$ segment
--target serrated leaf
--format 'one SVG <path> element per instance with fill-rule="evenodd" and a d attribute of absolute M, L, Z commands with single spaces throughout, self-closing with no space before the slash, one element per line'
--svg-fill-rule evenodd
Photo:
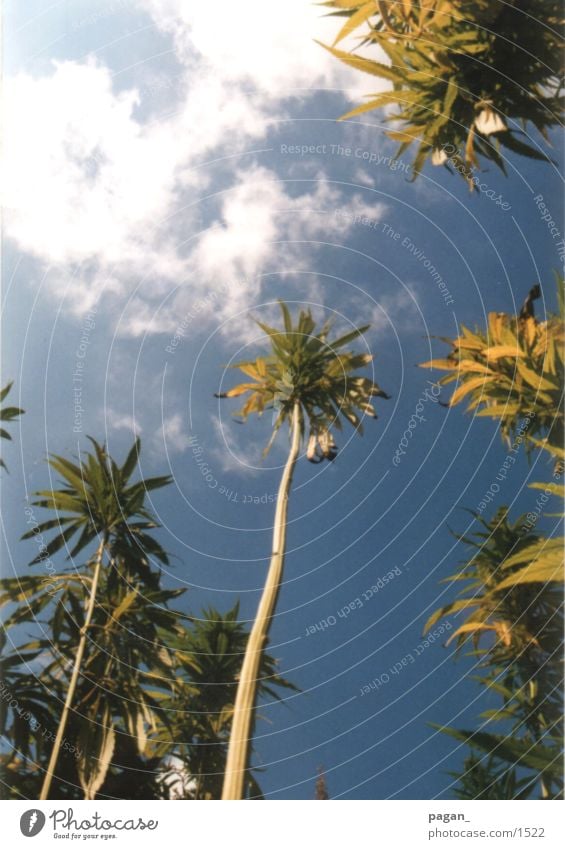
<path fill-rule="evenodd" d="M 357 11 L 350 15 L 336 37 L 333 45 L 334 47 L 377 12 L 375 1 L 374 0 L 369 0 L 369 2 L 364 3 Z"/>
<path fill-rule="evenodd" d="M 394 82 L 398 82 L 402 80 L 402 74 L 388 66 L 376 61 L 363 58 L 327 45 L 315 40 L 319 45 L 346 64 L 360 71 Z"/>

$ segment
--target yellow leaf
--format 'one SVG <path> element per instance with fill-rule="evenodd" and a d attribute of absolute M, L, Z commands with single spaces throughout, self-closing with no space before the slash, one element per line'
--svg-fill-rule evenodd
<path fill-rule="evenodd" d="M 247 401 L 243 408 L 241 413 L 244 418 L 250 413 L 254 412 L 258 412 L 260 408 L 260 397 L 258 393 L 254 393 Z"/>
<path fill-rule="evenodd" d="M 322 5 L 332 6 L 344 9 L 349 9 L 356 8 L 363 5 L 363 0 L 331 0 L 331 2 L 323 3 Z"/>
<path fill-rule="evenodd" d="M 436 610 L 429 618 L 426 623 L 423 630 L 424 635 L 441 619 L 451 615 L 469 607 L 475 607 L 479 604 L 479 600 L 474 598 L 457 600 Z"/>
<path fill-rule="evenodd" d="M 99 723 L 86 722 L 84 731 L 79 732 L 78 740 L 79 756 L 77 760 L 77 771 L 80 783 L 84 791 L 84 799 L 93 800 L 104 782 L 113 756 L 115 745 L 115 732 L 109 714 L 109 710 L 106 710 Z"/>
<path fill-rule="evenodd" d="M 507 622 L 503 621 L 495 622 L 495 629 L 498 636 L 505 646 L 511 646 L 511 628 Z"/>
<path fill-rule="evenodd" d="M 468 163 L 475 168 L 479 165 L 474 152 L 474 145 L 475 131 L 473 126 L 471 126 L 467 139 L 465 147 L 465 158 Z"/>
<path fill-rule="evenodd" d="M 372 111 L 377 109 L 397 102 L 399 105 L 413 102 L 419 93 L 417 92 L 392 91 L 381 93 L 378 97 L 363 104 L 355 108 L 341 116 L 341 120 L 346 120 L 369 111 Z"/>
<path fill-rule="evenodd" d="M 505 589 L 520 584 L 531 583 L 564 582 L 563 563 L 557 565 L 553 564 L 544 564 L 537 562 L 528 565 L 497 584 L 497 589 Z"/>
<path fill-rule="evenodd" d="M 257 384 L 246 383 L 242 383 L 231 389 L 226 392 L 226 397 L 232 398 L 234 397 L 238 397 L 245 393 L 249 391 L 255 391 L 257 388 Z"/>
<path fill-rule="evenodd" d="M 479 631 L 488 630 L 494 631 L 496 629 L 494 625 L 488 625 L 483 622 L 467 622 L 458 628 L 445 644 L 448 645 L 458 636 L 465 633 L 471 633 Z"/>
<path fill-rule="evenodd" d="M 419 365 L 423 368 L 435 368 L 441 370 L 446 370 L 464 373 L 480 373 L 489 375 L 493 375 L 493 371 L 486 366 L 469 359 L 466 359 L 458 361 L 453 359 L 436 359 Z"/>
<path fill-rule="evenodd" d="M 376 6 L 374 0 L 364 3 L 355 13 L 350 16 L 338 34 L 334 42 L 334 47 L 348 35 L 367 20 L 372 15 L 376 13 Z"/>
<path fill-rule="evenodd" d="M 388 131 L 387 136 L 394 141 L 404 144 L 410 144 L 420 138 L 421 130 L 418 126 L 414 125 L 409 127 L 404 131 Z"/>
<path fill-rule="evenodd" d="M 523 357 L 526 355 L 519 348 L 508 345 L 498 345 L 485 349 L 484 352 L 489 360 L 496 360 L 505 357 L 510 357 L 514 358 L 519 357 Z"/>
<path fill-rule="evenodd" d="M 345 52 L 333 47 L 328 46 L 316 40 L 317 43 L 338 59 L 358 70 L 395 82 L 399 81 L 399 74 L 392 68 L 384 64 Z"/>
<path fill-rule="evenodd" d="M 530 441 L 535 445 L 540 448 L 547 451 L 560 459 L 565 460 L 565 450 L 558 446 L 553 444 L 549 443 L 547 439 L 540 440 L 530 437 Z"/>
<path fill-rule="evenodd" d="M 463 336 L 458 339 L 465 339 L 468 343 L 475 342 L 480 348 L 484 347 L 483 335 L 478 334 L 473 332 L 468 328 L 462 324 L 461 329 Z"/>
<path fill-rule="evenodd" d="M 238 368 L 245 374 L 256 379 L 260 379 L 260 375 L 255 364 L 249 363 L 241 363 L 243 364 L 238 364 Z"/>
<path fill-rule="evenodd" d="M 505 570 L 527 562 L 530 566 L 539 565 L 549 565 L 554 569 L 563 567 L 563 538 L 553 538 L 539 540 L 527 546 L 517 553 L 505 559 L 502 565 Z"/>
<path fill-rule="evenodd" d="M 456 360 L 444 359 L 439 359 L 435 360 L 432 360 L 419 364 L 419 367 L 424 368 L 433 368 L 443 370 L 451 370 L 456 369 L 458 364 Z"/>
<path fill-rule="evenodd" d="M 488 323 L 489 331 L 493 341 L 498 344 L 503 340 L 503 332 L 506 328 L 508 321 L 508 315 L 505 313 L 490 312 L 488 315 Z"/>
<path fill-rule="evenodd" d="M 482 351 L 484 348 L 484 341 L 479 339 L 472 339 L 463 337 L 459 337 L 455 343 L 455 348 L 458 349 L 465 350 Z"/>
<path fill-rule="evenodd" d="M 471 378 L 470 380 L 466 381 L 457 388 L 453 394 L 449 402 L 449 406 L 453 406 L 459 402 L 465 396 L 479 387 L 481 387 L 493 380 L 493 377 L 484 377 Z"/>
<path fill-rule="evenodd" d="M 113 613 L 113 619 L 116 620 L 120 618 L 132 605 L 136 599 L 138 595 L 138 590 L 132 590 L 127 594 L 118 606 Z"/>
<path fill-rule="evenodd" d="M 553 483 L 538 482 L 527 485 L 531 488 L 550 492 L 552 494 L 560 497 L 565 499 L 565 484 Z"/>
<path fill-rule="evenodd" d="M 144 754 L 147 742 L 147 735 L 145 730 L 145 726 L 143 716 L 141 712 L 137 713 L 136 730 L 136 736 L 139 754 L 143 755 Z"/>
<path fill-rule="evenodd" d="M 555 346 L 551 343 L 546 349 L 542 367 L 542 372 L 547 373 L 553 375 L 557 375 L 555 352 Z"/>
<path fill-rule="evenodd" d="M 558 388 L 554 384 L 544 378 L 534 370 L 529 368 L 523 363 L 517 360 L 516 365 L 520 375 L 533 389 L 544 391 L 554 391 Z"/>
<path fill-rule="evenodd" d="M 524 336 L 525 336 L 528 346 L 532 346 L 536 338 L 538 324 L 534 317 L 529 317 L 524 320 L 522 320 L 521 327 Z"/>
<path fill-rule="evenodd" d="M 499 418 L 516 415 L 520 410 L 520 404 L 495 404 L 483 408 L 475 415 L 482 417 L 488 417 Z"/>

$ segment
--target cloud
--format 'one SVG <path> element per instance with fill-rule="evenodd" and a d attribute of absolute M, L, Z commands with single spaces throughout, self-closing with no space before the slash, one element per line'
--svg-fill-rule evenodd
<path fill-rule="evenodd" d="M 145 302 L 152 295 L 144 290 L 131 300 L 121 320 L 118 332 L 122 335 L 137 336 L 159 332 L 174 334 L 183 323 L 195 330 L 194 315 L 195 300 L 198 305 L 198 326 L 206 325 L 209 318 L 217 325 L 225 321 L 224 332 L 241 342 L 250 341 L 257 333 L 251 322 L 241 322 L 241 315 L 262 301 L 265 275 L 283 281 L 285 290 L 292 291 L 292 282 L 311 266 L 313 253 L 325 243 L 342 243 L 347 233 L 352 231 L 359 217 L 369 216 L 376 222 L 385 214 L 386 206 L 381 203 L 369 205 L 357 193 L 346 199 L 341 190 L 329 182 L 321 171 L 307 186 L 311 189 L 294 196 L 273 170 L 257 165 L 234 172 L 232 187 L 224 192 L 209 227 L 195 238 L 185 262 L 184 273 L 185 285 L 179 285 L 173 296 L 157 292 L 154 307 Z M 302 298 L 323 302 L 323 295 L 316 274 L 300 278 L 300 294 Z"/>
<path fill-rule="evenodd" d="M 168 455 L 179 453 L 183 453 L 190 445 L 190 440 L 184 429 L 184 423 L 181 415 L 177 413 L 163 419 L 162 425 L 158 428 L 153 438 L 154 447 L 158 451 L 164 447 Z"/>
<path fill-rule="evenodd" d="M 358 168 L 355 172 L 353 179 L 358 184 L 373 188 L 377 185 L 375 179 L 362 168 Z"/>
<path fill-rule="evenodd" d="M 351 311 L 350 316 L 352 323 L 356 325 L 369 323 L 370 327 L 366 334 L 366 338 L 370 346 L 376 340 L 382 339 L 383 335 L 398 333 L 421 326 L 422 321 L 418 296 L 414 286 L 407 284 L 395 291 L 380 294 L 376 303 L 365 298 L 355 298 L 350 300 L 349 306 Z"/>
<path fill-rule="evenodd" d="M 243 169 L 237 156 L 267 135 L 271 121 L 285 118 L 293 97 L 305 102 L 319 89 L 346 89 L 354 101 L 366 86 L 362 76 L 338 62 L 312 41 L 315 36 L 329 42 L 337 27 L 334 19 L 320 17 L 320 10 L 308 0 L 289 0 L 277 20 L 265 0 L 249 0 L 243 9 L 227 0 L 214 4 L 189 4 L 174 0 L 139 0 L 139 6 L 152 16 L 156 28 L 169 35 L 182 70 L 177 80 L 175 110 L 148 119 L 144 105 L 154 97 L 142 84 L 125 92 L 114 89 L 111 69 L 94 59 L 53 62 L 52 74 L 37 78 L 25 72 L 5 81 L 5 233 L 23 251 L 47 266 L 46 288 L 63 299 L 63 308 L 81 314 L 97 301 L 114 315 L 129 298 L 129 307 L 118 331 L 130 335 L 174 331 L 180 309 L 229 278 L 231 291 L 222 304 L 223 317 L 246 308 L 260 297 L 264 269 L 291 264 L 300 270 L 307 248 L 295 246 L 281 254 L 280 242 L 328 238 L 339 231 L 331 209 L 341 203 L 341 195 L 322 175 L 297 197 L 269 170 L 252 163 Z M 228 188 L 219 198 L 219 208 L 204 216 L 203 194 L 210 186 L 209 161 L 222 160 Z M 179 291 L 156 316 L 156 305 L 180 284 Z"/>
<path fill-rule="evenodd" d="M 106 406 L 104 410 L 104 419 L 106 430 L 125 430 L 132 433 L 136 436 L 141 435 L 142 431 L 142 427 L 138 423 L 131 415 L 120 413 L 113 409 Z"/>
<path fill-rule="evenodd" d="M 178 142 L 170 138 L 165 127 L 144 128 L 131 116 L 138 97 L 135 91 L 114 93 L 109 70 L 90 61 L 83 64 L 72 62 L 55 63 L 53 76 L 37 79 L 23 73 L 5 83 L 5 178 L 4 195 L 6 232 L 21 250 L 66 273 L 53 276 L 61 293 L 68 287 L 71 305 L 80 301 L 84 283 L 96 281 L 96 287 L 119 294 L 124 291 L 124 272 L 129 275 L 149 270 L 155 274 L 177 275 L 183 265 L 166 239 L 155 240 L 155 223 L 166 213 L 175 197 L 175 170 L 171 163 L 179 160 Z"/>
<path fill-rule="evenodd" d="M 366 78 L 337 60 L 315 43 L 314 38 L 331 45 L 339 28 L 338 22 L 310 0 L 286 0 L 284 8 L 276 9 L 267 0 L 245 0 L 244 5 L 225 0 L 214 3 L 187 3 L 180 0 L 141 0 L 141 4 L 148 12 L 161 30 L 172 35 L 178 59 L 189 67 L 204 63 L 208 74 L 216 75 L 229 85 L 242 83 L 266 94 L 268 98 L 280 98 L 318 88 L 347 90 L 352 100 L 360 97 L 367 91 Z"/>

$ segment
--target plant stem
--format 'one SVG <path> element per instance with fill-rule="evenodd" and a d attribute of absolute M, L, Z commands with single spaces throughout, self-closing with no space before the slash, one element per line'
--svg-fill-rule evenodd
<path fill-rule="evenodd" d="M 273 530 L 273 544 L 270 564 L 264 589 L 247 644 L 236 695 L 231 733 L 228 748 L 222 800 L 239 800 L 243 798 L 245 778 L 248 763 L 251 730 L 258 685 L 258 679 L 262 655 L 268 639 L 269 630 L 281 583 L 285 557 L 288 501 L 294 469 L 300 447 L 300 403 L 295 401 L 291 430 L 291 446 L 279 486 Z"/>
<path fill-rule="evenodd" d="M 77 684 L 81 669 L 82 660 L 86 646 L 87 634 L 95 607 L 97 589 L 103 561 L 103 555 L 107 540 L 105 535 L 96 552 L 94 564 L 94 569 L 89 600 L 73 667 L 66 698 L 49 762 L 45 775 L 39 800 L 44 800 L 48 799 L 51 784 L 61 747 L 72 703 L 74 699 Z"/>

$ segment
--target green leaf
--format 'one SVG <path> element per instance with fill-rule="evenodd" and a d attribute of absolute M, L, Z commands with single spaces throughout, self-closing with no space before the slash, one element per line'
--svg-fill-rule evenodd
<path fill-rule="evenodd" d="M 42 534 L 53 528 L 61 528 L 65 525 L 76 520 L 71 517 L 61 517 L 38 524 L 35 528 L 28 531 L 21 536 L 21 541 L 26 540 L 34 537 L 41 533 Z"/>
<path fill-rule="evenodd" d="M 63 547 L 72 536 L 74 535 L 78 528 L 78 524 L 74 523 L 66 529 L 52 540 L 48 544 L 30 563 L 31 566 L 41 562 L 50 557 Z"/>
<path fill-rule="evenodd" d="M 135 441 L 131 449 L 122 468 L 122 478 L 124 483 L 127 483 L 139 461 L 141 441 L 139 437 L 135 439 Z"/>
<path fill-rule="evenodd" d="M 494 755 L 498 758 L 514 765 L 518 765 L 561 778 L 561 761 L 559 748 L 545 746 L 540 743 L 533 743 L 526 740 L 500 736 L 480 731 L 459 730 L 432 724 L 433 727 L 457 740 L 461 741 Z"/>
<path fill-rule="evenodd" d="M 84 493 L 86 486 L 86 480 L 82 469 L 59 455 L 52 455 L 48 460 L 49 464 L 73 487 L 80 493 Z"/>
<path fill-rule="evenodd" d="M 328 346 L 331 350 L 334 350 L 348 344 L 352 341 L 366 333 L 371 326 L 368 324 L 355 329 L 339 338 L 331 341 Z"/>
<path fill-rule="evenodd" d="M 81 500 L 71 493 L 63 491 L 45 490 L 47 491 L 39 491 L 35 494 L 41 498 L 33 502 L 33 506 L 40 507 L 44 507 L 61 511 L 68 511 L 74 513 L 85 513 L 85 502 Z"/>
<path fill-rule="evenodd" d="M 288 334 L 292 333 L 293 328 L 291 316 L 287 306 L 283 301 L 279 299 L 279 305 L 281 309 L 282 313 L 285 330 Z"/>
<path fill-rule="evenodd" d="M 8 394 L 13 384 L 13 381 L 10 381 L 0 392 L 0 402 L 2 402 Z"/>
<path fill-rule="evenodd" d="M 0 410 L 0 420 L 2 421 L 11 420 L 16 417 L 26 412 L 20 408 L 14 407 L 10 407 L 8 408 L 4 408 Z"/>

